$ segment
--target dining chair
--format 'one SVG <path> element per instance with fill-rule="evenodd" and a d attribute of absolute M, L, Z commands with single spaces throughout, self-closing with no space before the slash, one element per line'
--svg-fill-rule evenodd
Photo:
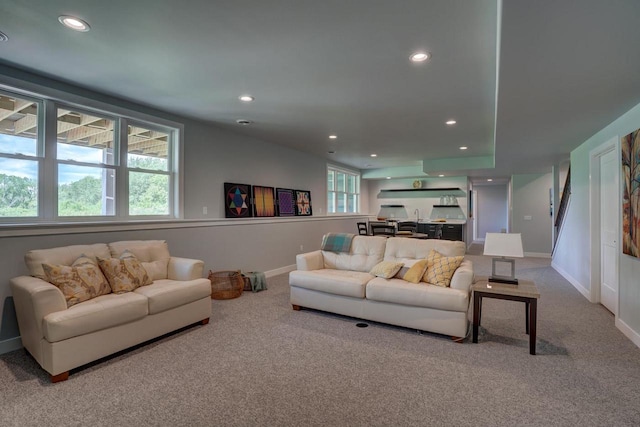
<path fill-rule="evenodd" d="M 403 221 L 398 223 L 398 231 L 409 231 L 413 233 L 417 233 L 417 222 L 411 221 Z"/>
<path fill-rule="evenodd" d="M 394 226 L 386 224 L 382 225 L 378 224 L 371 224 L 371 229 L 374 236 L 380 235 L 385 236 L 395 236 L 395 234 L 396 230 Z"/>
<path fill-rule="evenodd" d="M 368 235 L 367 223 L 365 222 L 357 222 L 358 231 L 359 235 Z"/>

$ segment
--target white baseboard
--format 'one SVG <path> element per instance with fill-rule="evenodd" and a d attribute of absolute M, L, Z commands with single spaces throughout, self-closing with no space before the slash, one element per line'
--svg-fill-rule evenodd
<path fill-rule="evenodd" d="M 546 258 L 551 258 L 551 253 L 546 253 L 530 252 L 526 252 L 524 253 L 525 257 L 529 257 Z"/>
<path fill-rule="evenodd" d="M 628 338 L 638 347 L 640 347 L 640 334 L 632 329 L 632 328 L 623 321 L 616 317 L 615 323 L 616 327 Z"/>
<path fill-rule="evenodd" d="M 20 335 L 19 337 L 16 337 L 0 341 L 0 354 L 2 354 L 17 350 L 23 348 Z"/>
<path fill-rule="evenodd" d="M 589 290 L 582 286 L 579 282 L 563 269 L 553 262 L 552 261 L 551 266 L 553 268 L 560 274 L 576 288 L 587 300 L 591 302 L 591 294 Z"/>
<path fill-rule="evenodd" d="M 295 270 L 296 268 L 296 264 L 292 264 L 292 265 L 287 266 L 271 270 L 265 272 L 265 277 L 267 278 L 282 274 L 284 274 Z"/>

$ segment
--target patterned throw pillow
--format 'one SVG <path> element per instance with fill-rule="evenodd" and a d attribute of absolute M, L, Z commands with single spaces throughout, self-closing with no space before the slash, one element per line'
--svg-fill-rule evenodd
<path fill-rule="evenodd" d="M 107 279 L 113 293 L 119 294 L 132 291 L 139 287 L 151 284 L 152 281 L 144 268 L 137 258 L 130 251 L 124 251 L 119 258 L 112 258 L 106 259 L 98 258 L 99 265 Z"/>
<path fill-rule="evenodd" d="M 443 257 L 444 256 L 437 251 L 433 249 L 432 248 L 426 258 L 427 262 L 427 269 L 424 273 L 422 279 L 423 282 L 429 282 L 427 272 L 428 274 L 429 268 L 433 266 L 434 261 L 439 258 Z"/>
<path fill-rule="evenodd" d="M 373 267 L 370 273 L 375 276 L 380 277 L 387 279 L 392 278 L 402 267 L 405 264 L 401 262 L 386 261 L 382 261 Z"/>
<path fill-rule="evenodd" d="M 42 266 L 48 281 L 60 289 L 65 297 L 66 302 L 68 307 L 101 295 L 110 293 L 111 289 L 101 270 L 92 259 L 82 254 L 71 266 L 57 265 L 43 263 Z"/>
<path fill-rule="evenodd" d="M 424 259 L 417 262 L 403 275 L 402 279 L 409 282 L 416 284 L 420 282 L 426 271 L 428 267 L 428 259 Z"/>
<path fill-rule="evenodd" d="M 426 279 L 425 281 L 431 284 L 442 287 L 449 287 L 451 282 L 451 278 L 464 259 L 464 256 L 450 257 L 446 257 L 436 251 L 432 250 L 436 254 L 432 255 L 431 252 L 428 257 L 428 266 L 427 271 L 425 274 Z"/>

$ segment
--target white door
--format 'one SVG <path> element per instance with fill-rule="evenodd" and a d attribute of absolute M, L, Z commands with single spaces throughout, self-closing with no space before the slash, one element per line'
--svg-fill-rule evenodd
<path fill-rule="evenodd" d="M 600 156 L 600 187 L 601 253 L 601 280 L 600 299 L 602 304 L 613 314 L 617 314 L 618 302 L 618 257 L 617 246 L 619 223 L 618 207 L 619 203 L 618 160 L 615 149 Z"/>

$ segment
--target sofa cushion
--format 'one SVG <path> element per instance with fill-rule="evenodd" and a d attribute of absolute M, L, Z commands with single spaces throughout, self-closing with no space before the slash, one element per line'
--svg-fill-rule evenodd
<path fill-rule="evenodd" d="M 464 256 L 466 252 L 466 246 L 464 242 L 460 241 L 452 241 L 437 239 L 412 239 L 397 237 L 392 237 L 388 239 L 384 253 L 384 260 L 404 262 L 406 263 L 408 259 L 425 259 L 433 248 L 443 255 L 448 257 L 453 256 Z"/>
<path fill-rule="evenodd" d="M 137 288 L 134 292 L 144 296 L 148 299 L 148 308 L 149 314 L 155 314 L 211 296 L 211 284 L 209 280 L 202 278 L 197 280 L 183 281 L 171 280 L 167 279 L 155 281 L 150 285 Z"/>
<path fill-rule="evenodd" d="M 97 257 L 106 258 L 110 258 L 110 252 L 108 246 L 102 243 L 88 245 L 77 245 L 45 249 L 31 250 L 26 253 L 24 259 L 30 275 L 41 279 L 47 281 L 46 275 L 42 267 L 43 263 L 71 266 L 72 263 L 81 256 L 84 255 L 97 263 Z"/>
<path fill-rule="evenodd" d="M 387 279 L 375 278 L 366 285 L 366 298 L 373 301 L 386 302 L 410 306 L 414 306 L 430 308 L 451 311 L 467 312 L 469 304 L 469 293 L 461 290 L 440 287 L 421 283 L 415 284 L 399 279 Z"/>
<path fill-rule="evenodd" d="M 382 261 L 377 264 L 371 269 L 370 274 L 375 276 L 380 277 L 387 279 L 391 278 L 397 274 L 403 266 L 405 264 L 401 262 L 386 261 Z"/>
<path fill-rule="evenodd" d="M 103 295 L 75 305 L 66 310 L 50 313 L 43 318 L 43 333 L 46 340 L 50 342 L 55 342 L 82 335 L 123 324 L 142 318 L 148 314 L 148 308 L 147 297 L 131 292 L 124 294 L 113 294 Z"/>
<path fill-rule="evenodd" d="M 43 263 L 42 267 L 46 275 L 48 281 L 60 289 L 64 296 L 68 307 L 70 307 L 76 304 L 111 292 L 111 288 L 99 267 L 93 260 L 86 256 L 82 255 L 69 266 L 54 264 Z"/>
<path fill-rule="evenodd" d="M 141 286 L 150 285 L 152 281 L 146 271 L 137 258 L 127 251 L 121 254 L 120 258 L 112 258 L 106 259 L 98 258 L 98 263 L 103 272 L 106 277 L 113 292 L 117 294 L 130 292 Z"/>
<path fill-rule="evenodd" d="M 168 279 L 168 266 L 170 255 L 167 243 L 163 240 L 144 240 L 142 241 L 122 241 L 109 243 L 109 248 L 111 252 L 111 257 L 117 258 L 121 256 L 123 252 L 128 251 L 134 254 L 142 264 L 152 280 Z"/>
<path fill-rule="evenodd" d="M 377 264 L 383 260 L 387 238 L 379 236 L 355 236 L 352 241 L 350 252 L 337 253 L 326 251 L 322 251 L 324 262 L 324 269 L 348 270 L 362 272 L 368 272 Z"/>
<path fill-rule="evenodd" d="M 289 279 L 290 285 L 337 295 L 359 298 L 365 298 L 365 288 L 367 283 L 375 277 L 367 272 L 361 272 L 344 270 L 326 269 L 303 271 L 297 270 L 290 273 Z"/>

